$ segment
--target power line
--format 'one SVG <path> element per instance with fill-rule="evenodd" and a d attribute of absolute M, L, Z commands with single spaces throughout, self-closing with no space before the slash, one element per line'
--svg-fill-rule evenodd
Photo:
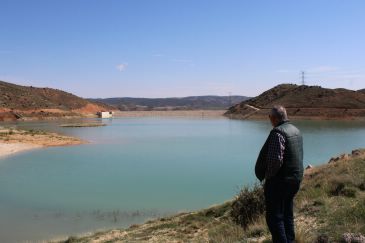
<path fill-rule="evenodd" d="M 305 85 L 305 72 L 303 71 L 301 71 L 301 84 L 304 85 Z"/>

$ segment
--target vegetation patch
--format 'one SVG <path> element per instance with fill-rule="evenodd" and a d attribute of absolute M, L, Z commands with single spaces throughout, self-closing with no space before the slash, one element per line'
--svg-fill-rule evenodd
<path fill-rule="evenodd" d="M 265 211 L 265 204 L 263 188 L 257 184 L 252 187 L 254 188 L 245 187 L 240 191 L 232 205 L 232 209 L 231 214 L 233 221 L 240 225 L 245 229 L 253 222 L 257 220 Z"/>

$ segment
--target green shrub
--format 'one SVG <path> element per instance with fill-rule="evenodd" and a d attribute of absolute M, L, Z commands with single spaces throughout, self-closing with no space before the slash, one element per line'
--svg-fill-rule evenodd
<path fill-rule="evenodd" d="M 320 234 L 315 241 L 315 243 L 329 243 L 329 239 L 328 235 L 324 234 Z"/>
<path fill-rule="evenodd" d="M 355 189 L 351 187 L 346 186 L 344 183 L 340 182 L 339 183 L 331 185 L 329 193 L 332 196 L 339 196 L 352 197 L 356 197 L 356 193 L 357 193 L 356 189 Z"/>
<path fill-rule="evenodd" d="M 350 197 L 355 198 L 356 197 L 356 193 L 357 193 L 356 189 L 347 187 L 346 187 L 341 191 L 341 195 L 348 197 Z"/>
<path fill-rule="evenodd" d="M 234 222 L 240 225 L 245 229 L 247 228 L 249 224 L 253 222 L 257 219 L 264 213 L 265 209 L 265 205 L 263 188 L 259 185 L 255 184 L 252 188 L 244 187 L 237 195 L 235 200 L 232 204 L 231 216 Z"/>
<path fill-rule="evenodd" d="M 345 187 L 345 184 L 341 182 L 332 182 L 332 184 L 330 186 L 329 190 L 329 194 L 332 196 L 339 196 L 341 192 Z"/>
<path fill-rule="evenodd" d="M 361 191 L 365 191 L 365 182 L 362 182 L 357 185 L 358 187 Z"/>

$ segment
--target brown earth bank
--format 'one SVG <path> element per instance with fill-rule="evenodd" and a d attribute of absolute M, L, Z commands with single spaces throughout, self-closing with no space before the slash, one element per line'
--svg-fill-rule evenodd
<path fill-rule="evenodd" d="M 290 120 L 365 120 L 365 109 L 349 109 L 327 108 L 286 108 Z M 270 112 L 272 108 L 263 108 L 259 110 L 253 110 L 250 108 L 242 108 L 239 112 L 231 114 L 232 113 L 225 113 L 224 116 L 234 119 L 243 119 L 256 120 L 267 119 Z"/>
<path fill-rule="evenodd" d="M 49 88 L 39 88 L 31 86 L 23 86 L 5 82 L 0 80 L 0 121 L 23 119 L 38 119 L 53 117 L 59 118 L 64 117 L 80 117 L 92 114 L 96 115 L 96 112 L 106 110 L 117 110 L 116 108 L 108 105 L 97 102 L 92 102 L 67 92 L 61 90 Z"/>
<path fill-rule="evenodd" d="M 364 242 L 365 238 L 365 149 L 357 149 L 348 154 L 344 154 L 331 158 L 326 164 L 306 169 L 304 179 L 299 192 L 295 199 L 296 243 L 345 242 Z M 184 212 L 173 216 L 154 219 L 139 225 L 133 225 L 126 229 L 117 229 L 90 234 L 80 237 L 70 237 L 63 242 L 169 242 L 236 242 L 240 243 L 258 242 L 267 243 L 272 241 L 265 222 L 263 204 L 263 193 L 261 185 L 256 185 L 253 189 L 245 188 L 233 199 L 222 204 L 213 206 L 209 208 L 192 212 Z M 244 228 L 236 222 L 238 217 L 245 220 L 247 224 Z"/>
<path fill-rule="evenodd" d="M 87 142 L 77 138 L 62 135 L 55 133 L 33 130 L 21 130 L 9 128 L 0 128 L 0 157 L 1 157 L 31 149 L 46 147 L 54 146 L 58 146 L 77 145 L 86 143 Z"/>
<path fill-rule="evenodd" d="M 114 113 L 115 118 L 116 117 L 204 117 L 222 117 L 223 119 L 223 114 L 227 111 L 225 110 L 174 110 L 172 111 L 118 111 Z"/>
<path fill-rule="evenodd" d="M 274 105 L 282 105 L 287 108 L 288 116 L 293 119 L 347 119 L 365 119 L 365 94 L 362 90 L 356 91 L 344 89 L 329 89 L 318 86 L 312 86 L 288 84 L 281 84 L 255 97 L 230 107 L 228 111 L 224 115 L 231 118 L 242 119 L 258 119 L 267 118 L 270 110 Z"/>

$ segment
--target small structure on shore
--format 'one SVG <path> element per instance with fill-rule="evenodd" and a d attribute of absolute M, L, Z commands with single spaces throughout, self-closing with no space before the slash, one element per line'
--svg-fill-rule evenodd
<path fill-rule="evenodd" d="M 97 112 L 98 117 L 101 118 L 112 118 L 114 113 L 113 111 L 99 111 L 101 112 Z"/>

